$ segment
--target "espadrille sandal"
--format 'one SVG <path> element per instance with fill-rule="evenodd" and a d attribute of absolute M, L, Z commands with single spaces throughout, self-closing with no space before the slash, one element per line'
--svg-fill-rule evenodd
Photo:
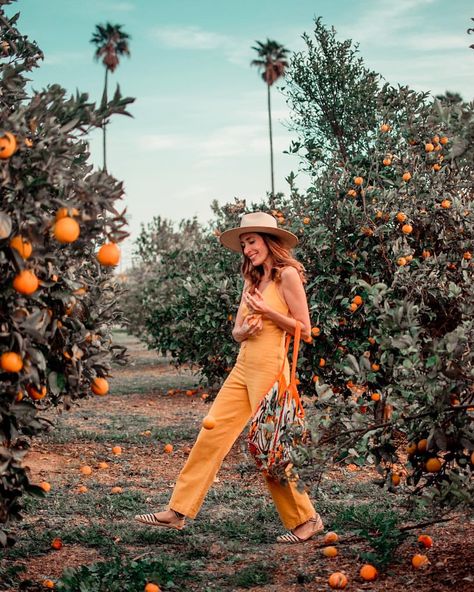
<path fill-rule="evenodd" d="M 319 513 L 317 516 L 308 520 L 308 522 L 315 524 L 315 529 L 310 535 L 305 538 L 300 537 L 293 533 L 291 530 L 286 532 L 286 533 L 277 537 L 276 542 L 279 543 L 296 544 L 305 542 L 310 539 L 324 530 L 324 526 Z"/>
<path fill-rule="evenodd" d="M 169 521 L 161 521 L 157 519 L 155 513 L 144 514 L 136 515 L 135 518 L 137 521 L 150 526 L 155 526 L 174 529 L 178 530 L 182 530 L 185 526 L 185 518 L 180 518 L 176 516 L 176 518 Z"/>

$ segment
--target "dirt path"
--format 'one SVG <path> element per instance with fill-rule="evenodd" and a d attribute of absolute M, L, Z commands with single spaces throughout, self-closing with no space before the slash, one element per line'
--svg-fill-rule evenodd
<path fill-rule="evenodd" d="M 201 391 L 190 395 L 198 383 L 189 370 L 177 370 L 165 360 L 146 350 L 134 339 L 119 332 L 116 340 L 130 348 L 130 363 L 124 368 L 117 368 L 109 396 L 91 398 L 63 415 L 51 414 L 57 426 L 49 434 L 36 441 L 26 460 L 33 482 L 48 481 L 53 487 L 44 499 L 28 498 L 25 519 L 15 531 L 19 542 L 0 559 L 0 591 L 39 590 L 45 578 L 59 579 L 65 568 L 107 561 L 114 557 L 161 563 L 154 573 L 163 590 L 202 591 L 247 590 L 268 592 L 328 590 L 327 578 L 334 571 L 343 571 L 349 578 L 348 590 L 440 592 L 474 590 L 472 541 L 474 528 L 465 518 L 458 517 L 445 525 L 432 526 L 428 531 L 436 543 L 428 553 L 431 564 L 425 569 L 416 571 L 410 566 L 410 558 L 418 549 L 414 535 L 402 542 L 387 569 L 375 583 L 363 583 L 358 574 L 359 567 L 373 549 L 365 542 L 339 544 L 339 556 L 329 560 L 321 555 L 321 538 L 304 545 L 276 545 L 273 539 L 282 529 L 273 506 L 245 451 L 245 441 L 240 438 L 227 458 L 197 520 L 191 522 L 183 532 L 146 528 L 134 523 L 132 518 L 135 513 L 164 507 L 180 470 L 197 434 L 201 418 L 207 413 L 208 403 L 200 398 Z M 398 513 L 399 496 L 384 493 L 371 483 L 371 472 L 335 467 L 311 494 L 329 529 L 336 525 L 343 538 L 350 530 L 343 520 L 358 508 L 382 522 Z M 64 546 L 59 550 L 51 549 L 51 539 L 60 537 Z M 92 467 L 92 475 L 84 476 L 79 470 L 84 464 Z M 144 589 L 131 584 L 122 588 L 126 592 Z M 168 442 L 174 446 L 170 455 L 162 450 Z M 114 446 L 122 447 L 121 456 L 111 453 Z M 112 493 L 112 487 L 122 487 L 121 493 Z M 85 493 L 78 492 L 81 485 L 88 487 Z M 99 468 L 100 461 L 108 464 L 106 468 Z"/>

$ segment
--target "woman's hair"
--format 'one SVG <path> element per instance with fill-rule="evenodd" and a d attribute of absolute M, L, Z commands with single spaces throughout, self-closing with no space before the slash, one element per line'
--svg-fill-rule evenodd
<path fill-rule="evenodd" d="M 277 282 L 281 281 L 281 274 L 284 268 L 290 266 L 296 269 L 303 283 L 306 283 L 305 271 L 303 265 L 294 258 L 288 248 L 284 247 L 278 238 L 268 234 L 259 232 L 258 234 L 262 237 L 268 249 L 273 260 L 273 264 L 271 272 L 271 279 Z M 244 278 L 249 283 L 249 289 L 252 293 L 256 287 L 260 282 L 264 274 L 263 266 L 256 266 L 255 268 L 249 258 L 243 255 L 244 259 L 242 264 L 241 271 Z"/>

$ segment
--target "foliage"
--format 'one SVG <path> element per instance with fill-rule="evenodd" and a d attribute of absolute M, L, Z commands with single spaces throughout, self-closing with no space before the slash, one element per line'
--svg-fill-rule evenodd
<path fill-rule="evenodd" d="M 132 99 L 122 98 L 117 90 L 113 100 L 97 109 L 84 93 L 68 98 L 64 89 L 54 84 L 40 92 L 28 92 L 26 75 L 42 57 L 41 51 L 16 29 L 18 14 L 9 19 L 2 8 L 0 12 L 3 53 L 0 68 L 2 91 L 0 98 L 0 135 L 13 134 L 18 147 L 11 156 L 0 160 L 1 211 L 0 216 L 0 260 L 1 280 L 0 303 L 0 353 L 12 351 L 20 356 L 23 367 L 17 372 L 1 370 L 0 423 L 0 544 L 11 542 L 4 531 L 11 520 L 20 518 L 22 492 L 41 494 L 42 490 L 31 484 L 21 463 L 32 437 L 50 425 L 38 411 L 57 405 L 69 405 L 70 401 L 89 395 L 91 382 L 97 376 L 109 375 L 111 358 L 123 359 L 123 350 L 112 345 L 110 329 L 121 318 L 116 303 L 116 284 L 110 272 L 101 268 L 94 256 L 95 247 L 106 239 L 117 243 L 126 236 L 124 215 L 114 205 L 123 195 L 122 184 L 104 172 L 94 171 L 88 160 L 87 134 L 115 113 L 123 113 Z M 64 207 L 63 214 L 79 223 L 80 235 L 77 240 L 62 245 L 54 236 L 55 214 Z M 23 269 L 33 272 L 39 280 L 38 289 L 28 296 L 18 292 L 12 285 L 14 279 Z M 32 254 L 24 258 L 17 249 L 10 246 L 11 239 L 19 234 L 32 245 Z"/>

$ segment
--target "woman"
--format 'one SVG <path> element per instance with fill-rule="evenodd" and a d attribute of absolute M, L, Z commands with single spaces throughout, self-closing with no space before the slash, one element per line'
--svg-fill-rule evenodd
<path fill-rule="evenodd" d="M 241 344 L 236 363 L 208 412 L 217 422 L 212 430 L 202 429 L 178 478 L 167 510 L 156 513 L 139 515 L 135 518 L 142 523 L 182 530 L 186 517 L 195 518 L 223 460 L 255 411 L 283 365 L 285 333 L 294 334 L 297 322 L 302 324 L 301 336 L 305 340 L 310 338 L 310 319 L 303 283 L 304 279 L 303 268 L 291 255 L 290 250 L 299 242 L 295 235 L 278 227 L 274 217 L 262 211 L 243 215 L 240 226 L 223 232 L 219 240 L 225 247 L 243 254 L 242 272 L 245 282 L 241 301 L 232 333 L 235 340 Z M 277 537 L 277 542 L 286 543 L 304 542 L 323 530 L 322 520 L 315 511 L 306 493 L 299 492 L 293 482 L 283 484 L 266 476 L 266 482 L 282 521 L 289 532 Z M 285 360 L 285 373 L 288 381 L 289 367 Z"/>

